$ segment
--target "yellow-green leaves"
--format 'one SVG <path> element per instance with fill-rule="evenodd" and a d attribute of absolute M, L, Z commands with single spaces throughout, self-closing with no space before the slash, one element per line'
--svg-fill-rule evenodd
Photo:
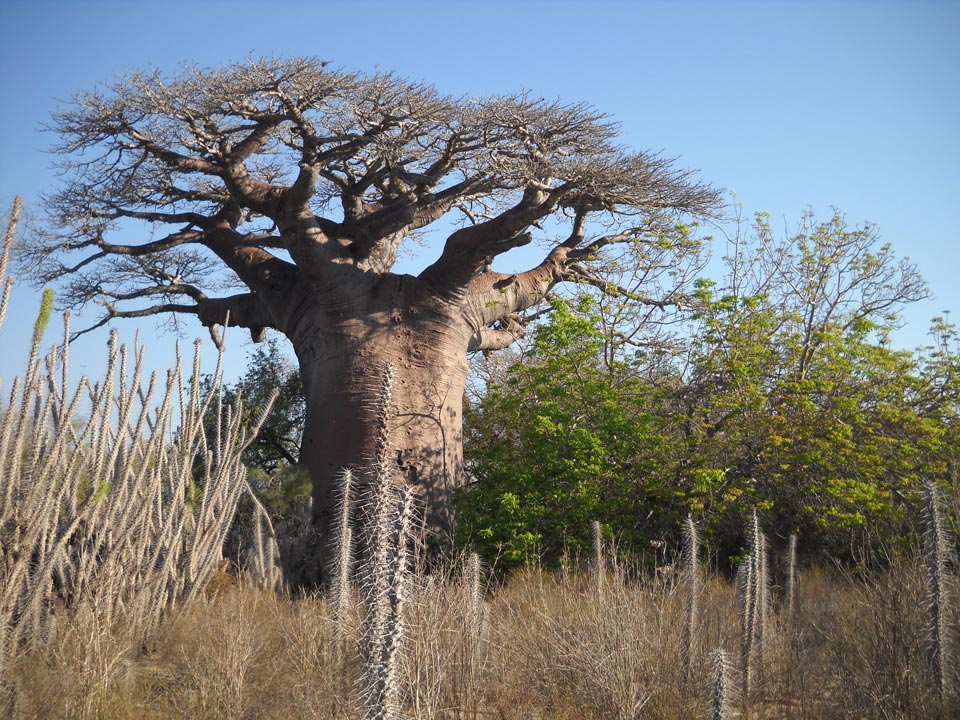
<path fill-rule="evenodd" d="M 32 350 L 34 353 L 38 351 L 44 334 L 49 323 L 50 318 L 52 314 L 54 299 L 54 291 L 50 288 L 45 288 L 42 294 L 40 309 L 34 325 L 32 341 Z"/>

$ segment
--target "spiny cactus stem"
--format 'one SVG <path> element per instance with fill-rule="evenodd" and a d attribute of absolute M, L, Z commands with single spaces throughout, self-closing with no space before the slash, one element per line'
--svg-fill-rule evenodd
<path fill-rule="evenodd" d="M 696 649 L 697 621 L 699 613 L 700 589 L 700 581 L 698 564 L 699 544 L 699 533 L 691 513 L 687 517 L 684 524 L 683 541 L 683 566 L 685 590 L 685 620 L 682 637 L 682 652 L 686 677 L 689 679 Z"/>
<path fill-rule="evenodd" d="M 953 649 L 953 634 L 955 630 L 953 620 L 955 595 L 949 572 L 952 556 L 952 543 L 943 516 L 939 491 L 932 481 L 927 481 L 924 487 L 924 504 L 925 528 L 924 539 L 925 581 L 927 593 L 930 671 L 940 702 L 945 703 L 954 699 L 956 694 Z"/>
<path fill-rule="evenodd" d="M 797 577 L 796 572 L 797 550 L 797 538 L 796 534 L 790 534 L 788 545 L 787 566 L 786 595 L 786 609 L 789 617 L 793 617 L 796 606 L 796 599 Z"/>
<path fill-rule="evenodd" d="M 603 538 L 602 526 L 599 521 L 593 521 L 592 526 L 592 567 L 594 576 L 595 588 L 595 592 L 599 599 L 604 593 L 606 570 L 606 563 Z"/>
<path fill-rule="evenodd" d="M 732 697 L 733 691 L 730 673 L 730 663 L 727 653 L 722 649 L 717 649 L 713 654 L 713 667 L 710 690 L 711 703 L 710 716 L 711 720 L 728 720 L 733 717 L 732 710 L 733 706 Z"/>
<path fill-rule="evenodd" d="M 338 633 L 342 633 L 351 605 L 351 592 L 350 585 L 353 555 L 353 533 L 350 524 L 353 501 L 353 474 L 348 468 L 341 472 L 336 510 L 336 526 L 334 530 L 332 555 L 334 563 L 331 589 L 333 593 L 335 619 L 337 620 Z"/>

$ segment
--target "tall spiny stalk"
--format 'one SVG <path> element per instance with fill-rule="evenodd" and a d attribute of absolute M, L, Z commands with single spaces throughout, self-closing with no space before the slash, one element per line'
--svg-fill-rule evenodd
<path fill-rule="evenodd" d="M 484 627 L 486 623 L 486 610 L 484 599 L 483 563 L 477 553 L 472 552 L 467 555 L 463 568 L 462 583 L 464 613 L 466 629 L 470 637 L 479 641 L 484 636 Z"/>
<path fill-rule="evenodd" d="M 730 720 L 733 716 L 733 689 L 729 657 L 723 649 L 719 648 L 713 652 L 712 674 L 710 685 L 710 711 L 709 716 L 710 720 Z"/>
<path fill-rule="evenodd" d="M 2 326 L 14 282 L 13 277 L 8 277 L 7 270 L 9 258 L 16 233 L 22 206 L 22 197 L 17 195 L 14 199 L 4 237 L 3 243 L 0 247 L 0 287 L 0 326 Z"/>
<path fill-rule="evenodd" d="M 755 627 L 757 635 L 757 646 L 758 656 L 761 660 L 766 640 L 768 620 L 770 615 L 770 585 L 769 562 L 769 550 L 767 538 L 764 533 L 759 532 L 758 537 L 757 549 L 758 555 L 757 559 L 756 586 L 755 592 L 757 600 L 755 606 Z"/>
<path fill-rule="evenodd" d="M 756 509 L 752 514 L 748 532 L 749 552 L 739 569 L 741 642 L 741 654 L 744 680 L 743 689 L 745 693 L 749 693 L 758 668 L 762 663 L 765 640 L 769 598 L 769 577 L 767 559 L 766 539 L 761 531 Z"/>
<path fill-rule="evenodd" d="M 388 425 L 391 410 L 393 373 L 389 364 L 385 369 L 378 397 L 378 427 L 377 454 L 372 464 L 368 481 L 370 496 L 365 530 L 367 555 L 364 580 L 361 586 L 364 611 L 364 624 L 361 642 L 363 661 L 360 686 L 360 699 L 364 720 L 393 720 L 399 717 L 401 704 L 400 661 L 405 636 L 404 607 L 408 595 L 409 569 L 409 547 L 412 535 L 414 494 L 411 487 L 398 488 L 386 453 Z"/>
<path fill-rule="evenodd" d="M 261 588 L 273 590 L 279 590 L 283 583 L 279 546 L 277 540 L 277 535 L 267 510 L 257 497 L 249 484 L 245 483 L 247 493 L 254 506 L 254 510 L 250 530 L 252 537 L 252 544 L 251 561 L 247 563 L 245 570 L 253 581 Z"/>
<path fill-rule="evenodd" d="M 956 694 L 955 659 L 953 653 L 956 617 L 955 590 L 950 570 L 953 551 L 952 541 L 944 518 L 939 490 L 932 481 L 927 481 L 924 488 L 924 538 L 925 582 L 927 593 L 929 652 L 929 665 L 931 676 L 941 702 L 945 703 L 954 698 Z"/>
<path fill-rule="evenodd" d="M 689 513 L 683 527 L 683 547 L 682 560 L 685 592 L 684 623 L 682 631 L 681 649 L 686 679 L 690 678 L 692 666 L 695 658 L 701 587 L 698 562 L 699 548 L 699 533 L 693 518 Z"/>
<path fill-rule="evenodd" d="M 598 599 L 602 599 L 605 591 L 606 573 L 606 561 L 602 527 L 601 523 L 595 520 L 592 524 L 591 529 L 592 561 L 591 561 L 595 593 Z"/>
<path fill-rule="evenodd" d="M 352 605 L 351 578 L 353 563 L 353 531 L 350 523 L 351 519 L 353 499 L 353 473 L 348 469 L 344 469 L 341 473 L 335 508 L 336 524 L 333 531 L 331 555 L 332 561 L 332 576 L 330 586 L 332 596 L 336 631 L 341 641 L 345 638 L 346 625 Z"/>
<path fill-rule="evenodd" d="M 38 362 L 30 362 L 36 382 L 22 383 L 17 378 L 0 428 L 0 630 L 0 670 L 16 651 L 40 643 L 54 631 L 54 609 L 62 604 L 93 612 L 101 623 L 121 622 L 145 636 L 171 605 L 191 602 L 221 557 L 221 549 L 245 485 L 240 456 L 259 426 L 246 433 L 241 426 L 241 413 L 228 411 L 214 420 L 223 427 L 222 442 L 209 447 L 201 426 L 212 397 L 191 404 L 180 419 L 180 429 L 173 431 L 173 400 L 184 393 L 185 379 L 180 365 L 167 373 L 166 391 L 155 409 L 151 407 L 159 388 L 155 373 L 145 385 L 141 383 L 142 347 L 133 353 L 134 367 L 128 372 L 129 352 L 112 333 L 106 380 L 91 387 L 83 377 L 72 391 L 66 365 L 69 345 L 69 320 L 65 317 L 63 344 L 47 355 L 43 377 Z M 196 504 L 186 503 L 186 496 L 198 473 Z M 218 369 L 212 393 L 216 393 L 222 376 Z M 77 408 L 88 398 L 82 422 Z"/>
<path fill-rule="evenodd" d="M 787 562 L 786 592 L 785 603 L 788 617 L 793 618 L 796 608 L 796 600 L 797 578 L 796 566 L 797 558 L 797 534 L 791 534 L 788 541 Z"/>
<path fill-rule="evenodd" d="M 479 702 L 479 697 L 483 687 L 484 651 L 487 646 L 489 624 L 488 608 L 485 602 L 485 569 L 480 556 L 475 552 L 471 552 L 463 558 L 461 569 L 459 589 L 461 596 L 459 607 L 460 626 L 459 631 L 460 639 L 456 663 L 463 673 L 457 683 L 461 699 L 461 706 Z"/>

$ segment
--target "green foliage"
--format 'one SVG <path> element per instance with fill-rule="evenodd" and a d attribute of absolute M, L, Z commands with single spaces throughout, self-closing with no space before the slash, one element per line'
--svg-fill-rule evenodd
<path fill-rule="evenodd" d="M 37 319 L 34 325 L 31 348 L 34 354 L 38 351 L 44 334 L 49 324 L 53 309 L 54 301 L 54 291 L 50 288 L 45 288 L 42 294 L 40 307 Z"/>
<path fill-rule="evenodd" d="M 743 547 L 742 529 L 754 508 L 759 509 L 774 541 L 798 532 L 801 546 L 844 559 L 879 545 L 902 546 L 913 537 L 908 514 L 918 501 L 924 478 L 956 479 L 960 458 L 960 345 L 955 327 L 945 318 L 935 318 L 930 346 L 914 353 L 890 349 L 886 339 L 902 306 L 927 292 L 913 265 L 897 260 L 870 225 L 850 229 L 837 213 L 823 224 L 806 215 L 794 236 L 774 239 L 765 216 L 757 216 L 751 238 L 734 238 L 722 282 L 700 279 L 690 300 L 696 312 L 668 362 L 647 348 L 627 354 L 614 338 L 631 335 L 588 299 L 572 307 L 555 300 L 549 320 L 537 329 L 531 351 L 466 411 L 466 459 L 472 483 L 459 497 L 461 542 L 473 544 L 490 562 L 521 563 L 535 553 L 552 564 L 565 551 L 584 552 L 593 519 L 637 548 L 691 511 L 711 552 L 724 563 Z"/>
<path fill-rule="evenodd" d="M 895 262 L 887 245 L 875 251 L 876 233 L 871 227 L 849 230 L 837 214 L 828 223 L 816 224 L 808 216 L 797 235 L 781 243 L 773 240 L 764 217 L 757 218 L 756 242 L 728 260 L 731 270 L 723 290 L 702 282 L 699 297 L 702 335 L 691 351 L 694 372 L 686 389 L 691 401 L 686 460 L 701 472 L 723 468 L 729 503 L 713 504 L 713 529 L 722 536 L 724 523 L 731 527 L 741 524 L 751 503 L 763 508 L 776 535 L 783 537 L 800 530 L 808 548 L 815 545 L 834 556 L 848 554 L 852 546 L 904 542 L 909 529 L 905 519 L 906 502 L 915 496 L 923 477 L 942 474 L 942 423 L 930 415 L 931 406 L 918 402 L 929 390 L 920 356 L 888 348 L 885 338 L 900 306 L 926 292 L 913 267 Z M 736 537 L 717 537 L 724 550 L 732 550 L 740 544 Z M 754 277 L 752 285 L 737 279 Z"/>
<path fill-rule="evenodd" d="M 247 466 L 259 468 L 270 474 L 283 467 L 297 464 L 305 414 L 305 407 L 302 384 L 298 370 L 282 352 L 276 341 L 272 340 L 259 348 L 252 358 L 244 375 L 235 385 L 225 388 L 224 399 L 229 403 L 242 398 L 245 425 L 258 415 L 266 405 L 274 390 L 279 393 L 272 406 L 271 412 L 257 437 L 244 453 L 243 460 Z"/>
<path fill-rule="evenodd" d="M 590 526 L 593 519 L 626 534 L 632 543 L 644 543 L 656 529 L 656 523 L 675 523 L 663 510 L 671 502 L 665 486 L 666 468 L 657 462 L 663 442 L 655 418 L 643 409 L 650 390 L 635 378 L 624 364 L 604 364 L 604 346 L 589 300 L 582 301 L 576 313 L 560 300 L 554 300 L 550 320 L 537 330 L 534 345 L 525 363 L 513 366 L 504 384 L 491 387 L 480 405 L 467 407 L 465 453 L 473 482 L 458 496 L 460 540 L 471 543 L 486 560 L 503 568 L 538 557 L 543 563 L 556 564 L 564 552 L 586 556 L 590 543 Z M 655 508 L 658 512 L 651 523 L 637 520 Z"/>
<path fill-rule="evenodd" d="M 311 495 L 312 486 L 306 469 L 293 465 L 281 465 L 272 473 L 268 474 L 261 469 L 255 468 L 248 474 L 248 479 L 257 492 L 257 497 L 264 506 L 269 509 L 273 517 L 285 517 L 295 512 L 300 504 L 306 501 Z"/>

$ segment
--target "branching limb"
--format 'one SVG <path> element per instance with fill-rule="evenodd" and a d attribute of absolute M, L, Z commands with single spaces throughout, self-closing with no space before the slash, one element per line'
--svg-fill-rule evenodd
<path fill-rule="evenodd" d="M 570 187 L 568 183 L 547 191 L 528 187 L 519 203 L 491 220 L 457 230 L 448 238 L 441 256 L 437 261 L 421 273 L 420 278 L 437 289 L 440 293 L 453 297 L 460 295 L 475 276 L 489 263 L 492 258 L 513 248 L 528 244 L 533 238 L 526 230 L 534 223 L 551 214 Z"/>
<path fill-rule="evenodd" d="M 204 244 L 209 248 L 252 290 L 263 290 L 276 291 L 293 282 L 297 274 L 297 266 L 279 259 L 261 247 L 247 244 L 243 235 L 235 230 L 229 221 L 225 220 L 217 223 L 207 230 L 204 237 Z"/>
<path fill-rule="evenodd" d="M 468 347 L 468 351 L 488 351 L 506 348 L 521 338 L 524 333 L 524 326 L 512 318 L 508 318 L 494 326 L 484 326 L 480 328 L 471 336 Z"/>
<path fill-rule="evenodd" d="M 544 299 L 556 283 L 563 280 L 567 248 L 557 247 L 537 266 L 520 274 L 506 274 L 487 271 L 477 276 L 469 283 L 463 303 L 464 316 L 473 328 L 480 328 L 528 309 Z"/>

